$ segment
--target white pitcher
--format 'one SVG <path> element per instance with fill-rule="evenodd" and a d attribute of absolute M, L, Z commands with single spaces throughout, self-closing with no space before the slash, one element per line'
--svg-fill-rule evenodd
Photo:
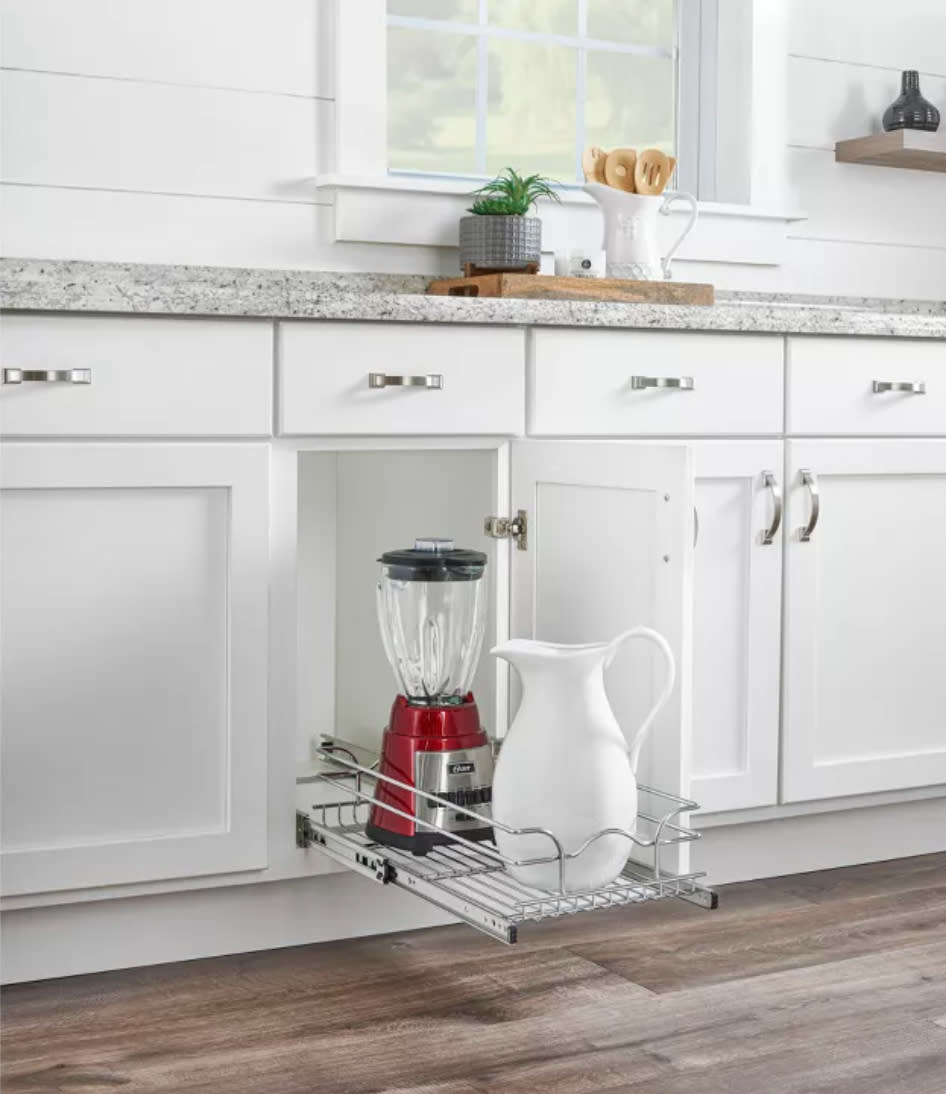
<path fill-rule="evenodd" d="M 608 277 L 642 280 L 671 279 L 670 267 L 672 258 L 682 242 L 692 229 L 697 219 L 697 201 L 692 195 L 680 192 L 652 196 L 626 192 L 600 183 L 585 183 L 584 188 L 596 201 L 604 213 L 604 248 L 606 255 L 606 272 Z M 683 230 L 664 256 L 660 256 L 657 235 L 657 214 L 667 215 L 675 202 L 689 204 L 690 212 Z"/>
<path fill-rule="evenodd" d="M 498 646 L 490 652 L 512 663 L 521 677 L 523 692 L 520 708 L 502 744 L 494 774 L 492 808 L 495 840 L 503 856 L 518 862 L 557 855 L 555 842 L 540 833 L 513 835 L 499 827 L 542 829 L 555 835 L 563 851 L 564 870 L 557 861 L 509 867 L 511 873 L 526 886 L 553 891 L 576 892 L 604 886 L 620 874 L 633 848 L 629 839 L 616 833 L 593 838 L 604 829 L 634 830 L 637 816 L 637 786 L 635 774 L 642 744 L 656 716 L 672 691 L 676 667 L 670 645 L 656 630 L 637 626 L 607 643 L 571 646 L 517 639 Z M 661 649 L 667 672 L 660 695 L 628 747 L 605 692 L 604 671 L 625 641 L 643 637 Z"/>

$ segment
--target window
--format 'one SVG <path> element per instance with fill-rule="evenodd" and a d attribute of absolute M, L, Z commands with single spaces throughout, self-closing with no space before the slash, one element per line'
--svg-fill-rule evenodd
<path fill-rule="evenodd" d="M 458 224 L 477 180 L 508 165 L 549 174 L 563 182 L 562 204 L 543 208 L 543 243 L 549 251 L 596 241 L 598 222 L 590 199 L 577 185 L 582 146 L 658 146 L 673 152 L 678 162 L 673 188 L 699 198 L 702 223 L 686 242 L 688 260 L 776 266 L 784 260 L 789 224 L 804 216 L 784 207 L 787 63 L 784 4 L 710 0 L 319 0 L 320 36 L 334 89 L 334 107 L 327 113 L 317 189 L 332 202 L 334 239 L 346 242 L 456 248 Z"/>
<path fill-rule="evenodd" d="M 681 31 L 677 12 L 685 7 L 681 0 L 492 0 L 387 0 L 387 147 L 389 172 L 486 177 L 509 165 L 571 183 L 582 180 L 581 155 L 587 145 L 655 147 L 684 159 L 676 124 Z M 700 9 L 696 0 L 687 0 L 692 9 Z"/>

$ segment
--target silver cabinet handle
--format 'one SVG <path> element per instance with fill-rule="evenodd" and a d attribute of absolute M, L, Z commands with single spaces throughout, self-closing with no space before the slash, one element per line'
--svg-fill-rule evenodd
<path fill-rule="evenodd" d="M 406 387 L 416 387 L 441 390 L 443 386 L 443 376 L 439 374 L 417 375 L 413 376 L 405 375 L 391 375 L 374 372 L 369 374 L 369 388 Z"/>
<path fill-rule="evenodd" d="M 898 392 L 916 394 L 926 394 L 926 382 L 895 382 L 874 380 L 872 384 L 872 393 Z"/>
<path fill-rule="evenodd" d="M 693 509 L 694 519 L 694 529 L 693 544 L 694 548 L 697 546 L 699 537 L 700 527 L 699 516 L 697 507 L 695 505 Z"/>
<path fill-rule="evenodd" d="M 39 370 L 12 368 L 4 368 L 2 374 L 2 384 L 20 384 L 26 382 L 92 384 L 92 370 L 87 368 L 60 370 Z"/>
<path fill-rule="evenodd" d="M 638 390 L 653 388 L 664 388 L 684 390 L 694 390 L 694 382 L 692 377 L 655 377 L 636 375 L 631 375 L 631 390 Z"/>
<path fill-rule="evenodd" d="M 773 514 L 771 522 L 768 528 L 764 529 L 761 535 L 761 545 L 771 545 L 781 525 L 783 509 L 783 502 L 782 491 L 774 474 L 769 471 L 762 471 L 762 485 L 771 492 L 773 507 Z"/>
<path fill-rule="evenodd" d="M 808 469 L 800 469 L 799 473 L 802 484 L 808 487 L 811 505 L 809 519 L 807 525 L 798 529 L 800 542 L 809 542 L 818 522 L 820 514 L 820 496 L 816 474 Z"/>

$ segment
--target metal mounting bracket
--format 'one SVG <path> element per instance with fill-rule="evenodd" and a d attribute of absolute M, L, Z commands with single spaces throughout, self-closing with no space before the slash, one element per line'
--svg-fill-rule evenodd
<path fill-rule="evenodd" d="M 498 539 L 510 538 L 514 540 L 519 550 L 526 550 L 528 545 L 528 520 L 526 510 L 520 508 L 514 518 L 490 516 L 485 518 L 484 529 L 486 535 Z"/>

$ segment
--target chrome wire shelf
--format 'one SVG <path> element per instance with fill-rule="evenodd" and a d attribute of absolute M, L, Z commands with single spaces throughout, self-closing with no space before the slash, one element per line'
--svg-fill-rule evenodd
<path fill-rule="evenodd" d="M 517 862 L 504 857 L 493 842 L 474 842 L 454 833 L 451 843 L 435 847 L 425 856 L 417 856 L 371 841 L 363 831 L 378 780 L 403 788 L 405 784 L 380 773 L 373 757 L 359 763 L 360 748 L 330 737 L 324 737 L 318 752 L 322 768 L 299 781 L 333 788 L 333 800 L 318 802 L 300 820 L 299 835 L 302 845 L 317 846 L 336 860 L 378 882 L 407 889 L 499 940 L 514 944 L 521 924 L 597 909 L 678 897 L 711 909 L 717 905 L 716 893 L 700 884 L 703 873 L 669 873 L 660 862 L 665 849 L 698 839 L 700 834 L 679 823 L 681 816 L 698 808 L 696 803 L 650 788 L 639 786 L 640 799 L 648 805 L 640 811 L 635 832 L 610 829 L 596 834 L 574 853 L 566 853 L 552 833 L 537 829 L 505 829 L 512 834 L 541 833 L 549 839 L 549 856 Z M 549 892 L 524 886 L 508 872 L 508 866 L 558 862 L 560 882 L 568 859 L 577 857 L 599 837 L 618 834 L 627 837 L 631 856 L 620 876 L 606 886 L 584 892 Z M 432 803 L 448 804 L 451 810 L 481 816 L 475 809 L 467 809 L 411 787 L 414 793 Z M 433 823 L 417 820 L 418 824 L 435 830 Z M 399 812 L 392 805 L 384 809 Z"/>

